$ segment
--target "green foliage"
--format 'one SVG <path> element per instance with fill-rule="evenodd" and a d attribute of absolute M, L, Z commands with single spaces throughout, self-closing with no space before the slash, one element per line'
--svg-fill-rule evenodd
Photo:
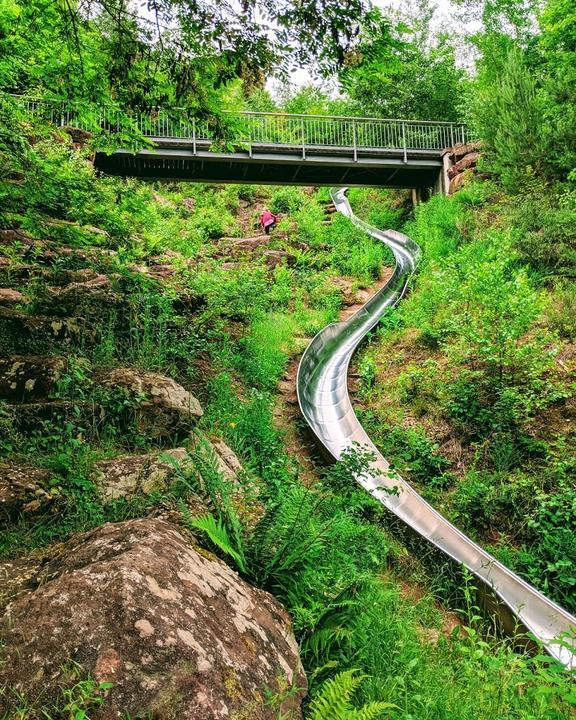
<path fill-rule="evenodd" d="M 431 442 L 422 428 L 404 428 L 400 426 L 387 427 L 379 425 L 378 429 L 379 443 L 383 453 L 402 473 L 407 470 L 407 477 L 432 486 L 443 487 L 452 483 L 453 479 L 448 472 L 451 465 L 450 461 L 441 454 L 437 443 Z"/>
<path fill-rule="evenodd" d="M 554 337 L 536 327 L 536 321 L 545 308 L 545 297 L 535 287 L 530 275 L 519 264 L 508 236 L 488 231 L 482 240 L 455 250 L 440 265 L 437 253 L 442 257 L 450 251 L 435 243 L 428 248 L 430 266 L 421 280 L 422 291 L 409 303 L 404 315 L 406 321 L 420 326 L 424 338 L 442 346 L 458 373 L 446 388 L 446 408 L 449 415 L 474 433 L 486 434 L 495 428 L 517 424 L 562 395 L 562 391 L 546 377 L 555 356 Z"/>
<path fill-rule="evenodd" d="M 509 52 L 498 75 L 496 82 L 485 89 L 476 99 L 476 121 L 480 135 L 485 142 L 490 165 L 500 176 L 505 187 L 513 189 L 533 173 L 541 173 L 546 159 L 546 152 L 542 126 L 542 106 L 538 96 L 536 83 L 527 67 L 522 53 L 514 47 Z"/>
<path fill-rule="evenodd" d="M 456 65 L 454 49 L 445 35 L 430 36 L 430 21 L 435 9 L 427 2 L 421 0 L 410 14 L 405 13 L 394 26 L 388 16 L 381 14 L 371 28 L 365 28 L 356 54 L 340 73 L 340 80 L 351 100 L 351 104 L 356 113 L 377 117 L 458 121 L 457 103 L 460 84 L 464 74 Z"/>
<path fill-rule="evenodd" d="M 279 188 L 273 192 L 270 205 L 271 211 L 275 213 L 293 213 L 297 211 L 302 207 L 304 200 L 302 193 L 299 189 L 288 186 Z"/>
<path fill-rule="evenodd" d="M 221 552 L 231 557 L 242 572 L 246 572 L 246 564 L 242 548 L 240 547 L 234 547 L 230 536 L 221 517 L 217 519 L 209 513 L 195 518 L 190 517 L 186 507 L 182 504 L 181 508 L 184 520 L 188 528 L 192 530 L 197 529 L 203 531 L 217 548 Z"/>
<path fill-rule="evenodd" d="M 325 681 L 309 707 L 309 720 L 376 720 L 382 717 L 382 712 L 397 708 L 395 704 L 380 702 L 372 702 L 359 709 L 353 709 L 350 703 L 352 696 L 362 681 L 362 677 L 357 674 L 355 670 L 350 670 L 338 674 L 334 677 Z"/>
<path fill-rule="evenodd" d="M 46 705 L 39 708 L 35 702 L 30 703 L 30 699 L 20 696 L 17 697 L 17 707 L 7 715 L 2 716 L 3 720 L 35 720 L 40 717 L 44 720 L 90 720 L 94 713 L 105 704 L 105 692 L 115 685 L 110 682 L 99 682 L 90 677 L 83 677 L 82 667 L 76 663 L 71 662 L 61 670 L 62 677 L 60 696 L 54 704 Z"/>

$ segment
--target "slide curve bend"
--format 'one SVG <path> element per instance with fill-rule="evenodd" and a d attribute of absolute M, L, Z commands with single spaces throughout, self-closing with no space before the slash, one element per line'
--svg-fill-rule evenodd
<path fill-rule="evenodd" d="M 394 231 L 381 231 L 355 216 L 346 197 L 346 188 L 330 190 L 337 210 L 350 219 L 357 227 L 388 246 L 394 254 L 396 265 L 390 280 L 354 315 L 346 321 L 329 325 L 317 334 L 305 351 L 299 364 L 297 380 L 297 394 L 302 413 L 318 440 L 334 459 L 339 459 L 345 451 L 358 446 L 370 450 L 374 457 L 367 472 L 356 475 L 356 481 L 412 529 L 459 564 L 463 565 L 494 593 L 516 618 L 520 626 L 534 635 L 544 644 L 550 654 L 570 669 L 576 668 L 576 618 L 541 593 L 494 558 L 455 527 L 422 498 L 408 483 L 389 469 L 389 465 L 365 432 L 353 410 L 347 388 L 347 372 L 352 355 L 363 338 L 379 321 L 385 312 L 399 302 L 417 265 L 420 252 L 419 246 L 404 234 Z"/>

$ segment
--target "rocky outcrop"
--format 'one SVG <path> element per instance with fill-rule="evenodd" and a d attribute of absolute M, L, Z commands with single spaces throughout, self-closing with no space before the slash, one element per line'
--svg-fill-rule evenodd
<path fill-rule="evenodd" d="M 22 513 L 34 513 L 44 509 L 53 502 L 54 496 L 49 491 L 49 486 L 52 475 L 50 471 L 23 464 L 5 462 L 0 464 L 0 520 L 3 522 L 14 519 Z"/>
<path fill-rule="evenodd" d="M 91 132 L 84 130 L 80 128 L 69 126 L 63 126 L 62 129 L 72 140 L 74 147 L 81 147 L 87 143 L 93 136 Z"/>
<path fill-rule="evenodd" d="M 23 401 L 47 397 L 56 389 L 58 381 L 67 369 L 68 365 L 66 358 L 59 356 L 24 356 L 15 355 L 0 359 L 0 399 Z"/>
<path fill-rule="evenodd" d="M 12 691 L 0 697 L 0 715 L 11 713 L 10 701 L 19 692 L 33 705 L 55 700 L 63 680 L 63 666 L 72 660 L 97 681 L 114 683 L 105 693 L 105 702 L 91 711 L 91 720 L 110 720 L 125 717 L 152 717 L 158 720 L 272 720 L 278 717 L 301 719 L 299 706 L 307 686 L 287 613 L 271 595 L 250 586 L 225 564 L 192 546 L 178 527 L 164 521 L 147 519 L 107 525 L 74 539 L 65 552 L 39 568 L 34 578 L 22 571 L 28 585 L 37 589 L 18 593 L 7 609 L 2 628 L 3 662 L 0 666 L 0 686 Z M 276 708 L 265 702 L 270 693 L 277 696 Z"/>
<path fill-rule="evenodd" d="M 223 239 L 220 241 L 226 240 L 229 244 L 229 250 L 227 254 L 230 254 L 235 257 L 247 253 L 252 252 L 269 246 L 271 239 L 269 235 L 259 235 L 254 237 L 232 238 Z"/>
<path fill-rule="evenodd" d="M 169 436 L 188 433 L 203 413 L 200 403 L 191 393 L 172 379 L 159 374 L 131 368 L 116 368 L 100 376 L 98 380 L 102 385 L 112 388 L 121 388 L 128 392 L 136 402 L 136 420 L 140 431 L 150 438 L 157 439 Z"/>
<path fill-rule="evenodd" d="M 16 349 L 40 348 L 44 349 L 51 346 L 56 341 L 62 344 L 71 344 L 94 339 L 95 331 L 87 327 L 82 318 L 58 317 L 53 317 L 38 315 L 29 315 L 10 308 L 0 306 L 0 333 L 2 340 L 11 350 Z"/>
<path fill-rule="evenodd" d="M 455 144 L 449 151 L 451 160 L 454 164 L 458 162 L 468 155 L 474 153 L 478 153 L 481 149 L 482 145 L 481 141 L 474 141 L 476 142 L 460 143 Z"/>
<path fill-rule="evenodd" d="M 211 444 L 217 463 L 219 472 L 229 480 L 235 481 L 242 470 L 242 466 L 237 456 L 226 443 L 221 440 L 212 440 Z"/>
<path fill-rule="evenodd" d="M 167 490 L 177 471 L 178 464 L 184 469 L 190 464 L 190 458 L 185 448 L 175 448 L 160 452 L 143 455 L 126 455 L 96 462 L 91 477 L 98 489 L 103 500 L 107 502 L 121 498 L 131 498 L 138 494 L 148 494 Z"/>
<path fill-rule="evenodd" d="M 268 267 L 273 268 L 280 265 L 285 265 L 292 266 L 296 264 L 296 257 L 292 254 L 286 251 L 280 250 L 265 250 L 263 254 Z"/>
<path fill-rule="evenodd" d="M 459 143 L 444 152 L 446 175 L 449 184 L 448 193 L 453 194 L 466 184 L 466 179 L 477 173 L 477 166 L 478 162 L 481 158 L 481 142 L 471 142 L 469 143 Z"/>
<path fill-rule="evenodd" d="M 9 288 L 0 288 L 0 305 L 10 307 L 16 305 L 25 301 L 25 297 L 22 293 L 17 290 Z"/>
<path fill-rule="evenodd" d="M 100 404 L 90 401 L 60 400 L 40 400 L 33 402 L 19 402 L 5 405 L 11 416 L 11 421 L 15 430 L 22 433 L 45 433 L 50 431 L 51 426 L 62 427 L 65 423 L 71 428 L 76 428 L 76 432 L 89 439 L 97 437 L 106 418 L 106 409 Z"/>
<path fill-rule="evenodd" d="M 40 304 L 40 311 L 60 316 L 84 316 L 102 313 L 103 307 L 119 305 L 121 301 L 120 295 L 113 290 L 110 278 L 103 274 L 99 274 L 94 277 L 84 280 L 72 282 L 61 288 L 51 288 L 48 295 Z"/>
<path fill-rule="evenodd" d="M 471 168 L 475 168 L 478 161 L 481 156 L 480 152 L 470 152 L 452 166 L 448 171 L 449 178 L 452 179 L 466 170 Z"/>

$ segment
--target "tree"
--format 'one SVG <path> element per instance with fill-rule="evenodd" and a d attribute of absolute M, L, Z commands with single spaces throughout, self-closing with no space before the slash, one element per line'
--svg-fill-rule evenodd
<path fill-rule="evenodd" d="M 378 23 L 364 29 L 357 48 L 340 74 L 341 83 L 357 109 L 360 113 L 384 117 L 436 120 L 458 120 L 458 109 L 459 87 L 465 72 L 456 67 L 454 49 L 446 36 L 432 36 L 429 29 L 430 5 L 425 1 L 419 4 L 419 14 L 412 18 L 402 18 L 395 26 L 390 19 L 380 15 Z"/>
<path fill-rule="evenodd" d="M 576 168 L 576 7 L 571 0 L 549 0 L 540 18 L 541 35 L 539 39 L 539 48 L 544 62 L 541 94 L 542 102 L 545 112 L 542 124 L 546 142 L 547 160 L 562 179 Z"/>
<path fill-rule="evenodd" d="M 241 78 L 248 89 L 262 86 L 268 73 L 275 72 L 286 75 L 290 68 L 303 63 L 312 63 L 318 72 L 331 72 L 343 63 L 358 34 L 359 22 L 367 13 L 366 0 L 314 0 L 305 4 L 280 0 L 245 0 L 240 4 L 215 0 L 155 0 L 146 3 L 152 14 L 144 18 L 129 0 L 0 0 L 0 83 L 2 89 L 13 92 L 46 91 L 58 97 L 100 100 L 108 94 L 124 106 L 140 107 L 162 102 L 188 102 L 199 107 L 209 105 L 213 93 L 235 79 Z"/>
<path fill-rule="evenodd" d="M 516 189 L 523 179 L 534 173 L 541 173 L 545 167 L 546 155 L 542 126 L 542 104 L 538 94 L 537 84 L 524 58 L 524 54 L 518 48 L 511 48 L 508 53 L 500 72 L 492 82 L 480 81 L 475 85 L 473 101 L 475 125 L 484 142 L 489 165 L 494 170 L 499 173 L 504 184 L 509 189 Z"/>

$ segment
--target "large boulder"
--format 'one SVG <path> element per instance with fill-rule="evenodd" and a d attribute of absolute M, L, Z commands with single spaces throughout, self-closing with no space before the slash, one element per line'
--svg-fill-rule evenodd
<path fill-rule="evenodd" d="M 71 660 L 98 682 L 114 683 L 105 693 L 105 702 L 91 711 L 91 720 L 150 717 L 159 720 L 272 720 L 278 717 L 301 719 L 299 706 L 307 685 L 286 611 L 268 594 L 250 586 L 225 564 L 205 552 L 196 550 L 177 526 L 156 518 L 106 525 L 74 539 L 66 551 L 43 565 L 32 579 L 29 571 L 21 573 L 32 590 L 18 594 L 7 607 L 2 627 L 3 661 L 0 665 L 0 687 L 9 691 L 0 695 L 0 715 L 13 713 L 20 693 L 32 707 L 52 703 L 65 683 L 64 668 Z M 265 702 L 270 693 L 277 695 L 276 708 Z"/>
<path fill-rule="evenodd" d="M 26 401 L 49 396 L 56 388 L 59 380 L 68 367 L 66 358 L 59 356 L 27 356 L 14 355 L 0 359 L 0 398 L 9 400 Z"/>
<path fill-rule="evenodd" d="M 132 368 L 116 368 L 100 376 L 99 382 L 106 387 L 123 389 L 136 400 L 135 414 L 138 427 L 141 432 L 152 438 L 158 439 L 188 434 L 203 411 L 198 400 L 186 389 L 171 378 L 155 373 Z"/>
<path fill-rule="evenodd" d="M 457 175 L 451 179 L 449 187 L 449 196 L 455 193 L 467 184 L 472 175 L 469 171 L 467 172 L 463 172 Z"/>
<path fill-rule="evenodd" d="M 297 260 L 296 256 L 286 251 L 280 250 L 265 250 L 263 254 L 268 267 L 272 269 L 280 265 L 294 266 L 296 264 Z"/>

